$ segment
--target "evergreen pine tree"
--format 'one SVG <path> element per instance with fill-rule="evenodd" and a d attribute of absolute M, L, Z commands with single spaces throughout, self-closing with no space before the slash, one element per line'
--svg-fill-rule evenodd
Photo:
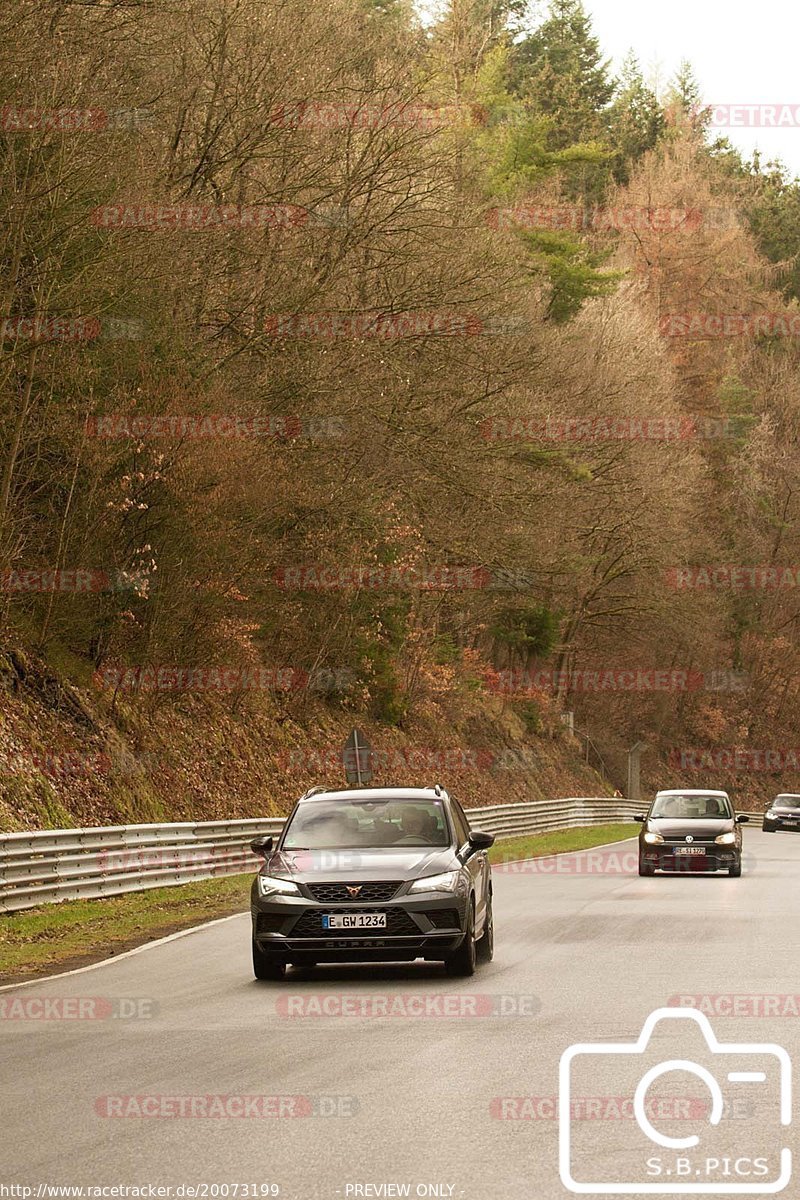
<path fill-rule="evenodd" d="M 665 117 L 654 90 L 646 84 L 637 58 L 631 50 L 622 66 L 617 86 L 617 95 L 610 111 L 610 139 L 614 147 L 613 174 L 618 183 L 626 184 L 629 180 L 631 168 L 642 155 L 656 146 L 665 128 Z"/>
<path fill-rule="evenodd" d="M 689 60 L 682 60 L 679 68 L 672 80 L 666 98 L 666 109 L 673 125 L 685 128 L 702 133 L 708 125 L 710 114 L 703 106 L 701 89 Z"/>
<path fill-rule="evenodd" d="M 608 73 L 608 62 L 603 59 L 598 40 L 592 33 L 590 19 L 580 0 L 551 0 L 548 18 L 537 30 L 517 46 L 515 78 L 511 81 L 514 89 L 550 119 L 550 140 L 552 148 L 559 149 L 577 143 L 603 139 L 606 130 L 606 110 L 614 94 L 615 85 Z"/>

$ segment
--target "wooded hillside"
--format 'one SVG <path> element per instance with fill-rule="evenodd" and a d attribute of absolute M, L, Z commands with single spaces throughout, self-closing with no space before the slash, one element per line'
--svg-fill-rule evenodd
<path fill-rule="evenodd" d="M 779 165 L 746 161 L 711 129 L 689 66 L 658 95 L 633 57 L 615 77 L 579 0 L 556 0 L 537 24 L 515 0 L 450 0 L 425 24 L 406 0 L 7 0 L 0 12 L 0 255 L 0 683 L 0 826 L 222 814 L 228 785 L 236 811 L 281 810 L 303 786 L 342 778 L 332 758 L 351 724 L 364 723 L 383 755 L 383 778 L 411 782 L 455 775 L 475 797 L 625 787 L 625 751 L 642 739 L 647 786 L 728 786 L 743 805 L 800 787 L 797 622 L 800 615 L 800 305 L 800 189 Z M 233 754 L 209 797 L 202 763 Z M 507 750 L 529 755 L 507 780 L 497 760 Z M 139 783 L 107 764 L 138 755 Z M 592 743 L 571 738 L 560 720 L 568 712 Z"/>

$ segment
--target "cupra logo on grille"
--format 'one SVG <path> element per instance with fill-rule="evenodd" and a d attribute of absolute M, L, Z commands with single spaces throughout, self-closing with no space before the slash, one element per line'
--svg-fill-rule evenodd
<path fill-rule="evenodd" d="M 351 897 L 356 897 L 360 895 L 362 889 L 361 886 L 351 886 L 347 885 L 347 890 Z"/>

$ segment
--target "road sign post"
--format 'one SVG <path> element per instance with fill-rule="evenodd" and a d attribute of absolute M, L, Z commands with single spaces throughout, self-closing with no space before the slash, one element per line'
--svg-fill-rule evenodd
<path fill-rule="evenodd" d="M 373 777 L 372 760 L 372 748 L 362 732 L 354 728 L 348 738 L 342 750 L 342 760 L 345 770 L 346 778 L 348 783 L 362 786 L 371 782 Z"/>
<path fill-rule="evenodd" d="M 627 794 L 627 798 L 637 802 L 641 801 L 640 770 L 640 760 L 642 751 L 648 747 L 644 741 L 639 741 L 628 751 Z"/>

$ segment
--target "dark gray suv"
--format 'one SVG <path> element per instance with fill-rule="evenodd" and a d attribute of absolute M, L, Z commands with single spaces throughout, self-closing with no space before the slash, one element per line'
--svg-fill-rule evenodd
<path fill-rule="evenodd" d="M 250 847 L 266 859 L 253 884 L 251 899 L 253 967 L 258 980 L 280 980 L 289 964 L 306 968 L 321 962 L 397 962 L 418 959 L 443 961 L 449 975 L 472 976 L 478 961 L 489 961 L 493 954 L 492 883 L 487 851 L 494 841 L 494 835 L 472 829 L 460 804 L 438 785 L 431 788 L 364 788 L 348 791 L 311 790 L 298 801 L 274 847 L 272 837 L 255 838 Z"/>

